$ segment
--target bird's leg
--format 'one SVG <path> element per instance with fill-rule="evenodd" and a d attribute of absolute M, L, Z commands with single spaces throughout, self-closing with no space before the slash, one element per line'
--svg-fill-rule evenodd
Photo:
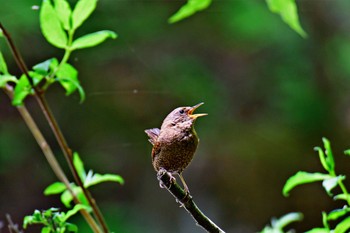
<path fill-rule="evenodd" d="M 169 172 L 165 169 L 164 168 L 160 168 L 157 173 L 157 178 L 159 181 L 160 188 L 168 188 L 171 186 L 167 187 L 161 179 L 161 178 L 164 174 L 168 174 L 168 175 L 170 178 L 170 185 L 175 183 L 176 181 L 175 177 L 173 176 L 171 172 Z"/>

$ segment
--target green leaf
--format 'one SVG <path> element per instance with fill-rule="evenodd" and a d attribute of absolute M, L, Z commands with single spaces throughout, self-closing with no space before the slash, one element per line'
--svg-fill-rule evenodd
<path fill-rule="evenodd" d="M 79 82 L 78 77 L 78 73 L 76 69 L 68 63 L 64 63 L 57 72 L 56 75 L 60 83 L 64 88 L 66 91 L 66 95 L 72 94 L 77 89 L 80 95 L 80 102 L 83 102 L 85 98 L 85 93 Z"/>
<path fill-rule="evenodd" d="M 40 73 L 32 71 L 29 71 L 29 74 L 30 76 L 33 81 L 34 86 L 36 86 L 43 80 L 45 76 Z"/>
<path fill-rule="evenodd" d="M 348 217 L 346 218 L 338 224 L 337 225 L 334 230 L 334 233 L 344 233 L 349 231 L 347 231 L 350 227 L 350 217 Z"/>
<path fill-rule="evenodd" d="M 65 185 L 61 182 L 56 182 L 50 185 L 44 190 L 44 194 L 46 195 L 50 195 L 57 194 L 61 193 L 67 189 Z"/>
<path fill-rule="evenodd" d="M 42 32 L 47 41 L 53 45 L 59 48 L 64 48 L 66 47 L 68 42 L 67 35 L 63 29 L 60 21 L 55 10 L 54 9 L 49 0 L 43 0 L 40 13 L 40 24 Z"/>
<path fill-rule="evenodd" d="M 75 29 L 79 27 L 90 15 L 94 10 L 95 9 L 97 4 L 97 0 L 79 0 L 76 5 L 73 11 L 72 16 L 72 28 Z"/>
<path fill-rule="evenodd" d="M 73 201 L 73 197 L 69 191 L 70 190 L 65 190 L 67 191 L 64 191 L 61 195 L 60 199 L 63 204 L 68 208 L 70 208 L 71 205 L 69 204 Z"/>
<path fill-rule="evenodd" d="M 42 74 L 43 75 L 48 75 L 50 70 L 52 71 L 53 70 L 56 68 L 57 68 L 58 64 L 59 64 L 57 59 L 56 58 L 52 58 L 40 63 L 33 66 L 33 70 L 34 70 L 38 73 Z"/>
<path fill-rule="evenodd" d="M 23 104 L 23 100 L 27 97 L 26 96 L 32 93 L 31 85 L 30 85 L 29 81 L 25 75 L 23 74 L 19 80 L 18 81 L 14 91 L 14 97 L 12 101 L 12 103 L 13 105 L 18 106 Z"/>
<path fill-rule="evenodd" d="M 91 207 L 84 205 L 80 204 L 76 204 L 78 205 L 75 205 L 73 209 L 72 209 L 67 212 L 62 220 L 64 222 L 66 222 L 70 217 L 74 215 L 79 211 L 83 209 L 85 209 L 89 211 L 91 211 Z"/>
<path fill-rule="evenodd" d="M 326 228 L 314 228 L 310 230 L 304 233 L 330 233 L 330 230 Z"/>
<path fill-rule="evenodd" d="M 23 220 L 23 228 L 26 229 L 28 225 L 30 225 L 33 221 L 34 217 L 29 215 L 30 216 L 25 216 Z"/>
<path fill-rule="evenodd" d="M 347 194 L 341 193 L 343 194 L 339 194 L 333 197 L 334 200 L 344 200 L 348 202 L 350 202 L 350 195 L 348 194 Z"/>
<path fill-rule="evenodd" d="M 348 149 L 344 151 L 344 154 L 350 156 L 350 149 Z"/>
<path fill-rule="evenodd" d="M 278 229 L 282 230 L 285 227 L 293 222 L 297 221 L 301 221 L 303 219 L 303 215 L 302 213 L 294 212 L 293 213 L 289 213 L 276 220 L 272 221 L 272 226 L 274 229 Z"/>
<path fill-rule="evenodd" d="M 113 39 L 117 38 L 117 34 L 112 31 L 106 30 L 102 30 L 104 31 L 100 31 L 85 35 L 73 41 L 71 49 L 74 50 L 79 49 L 96 46 L 104 41 L 108 38 L 112 38 Z"/>
<path fill-rule="evenodd" d="M 17 83 L 18 81 L 16 77 L 8 74 L 3 74 L 5 75 L 0 75 L 0 88 L 4 88 L 8 82 L 12 82 Z"/>
<path fill-rule="evenodd" d="M 328 165 L 327 160 L 323 151 L 320 147 L 315 147 L 314 149 L 316 152 L 317 150 L 319 154 L 319 158 L 321 162 L 321 163 L 325 170 L 327 170 L 329 173 L 330 169 Z"/>
<path fill-rule="evenodd" d="M 83 182 L 83 184 L 86 178 L 86 174 L 83 162 L 82 161 L 80 158 L 79 154 L 76 152 L 74 152 L 73 157 L 73 162 L 74 166 L 76 169 L 79 176 Z"/>
<path fill-rule="evenodd" d="M 78 228 L 75 224 L 67 223 L 66 222 L 67 231 L 70 232 L 78 232 Z"/>
<path fill-rule="evenodd" d="M 196 12 L 201 11 L 207 8 L 211 4 L 212 0 L 188 0 L 188 2 L 184 5 L 173 15 L 169 18 L 168 22 L 170 23 L 174 23 L 184 19 L 196 13 Z"/>
<path fill-rule="evenodd" d="M 323 137 L 322 139 L 324 144 L 325 151 L 327 156 L 327 162 L 331 171 L 334 171 L 335 167 L 334 157 L 332 151 L 331 147 L 330 142 L 327 138 Z"/>
<path fill-rule="evenodd" d="M 5 74 L 9 74 L 8 72 L 7 65 L 3 56 L 0 50 L 0 73 Z"/>
<path fill-rule="evenodd" d="M 338 181 L 340 180 L 344 180 L 345 178 L 345 176 L 341 175 L 339 176 L 330 178 L 323 180 L 322 185 L 325 189 L 328 194 L 328 195 L 332 196 L 331 190 L 337 186 L 338 185 Z"/>
<path fill-rule="evenodd" d="M 54 0 L 55 10 L 58 17 L 63 26 L 64 29 L 68 31 L 71 27 L 71 16 L 72 12 L 71 8 L 69 4 L 66 0 Z"/>
<path fill-rule="evenodd" d="M 310 173 L 302 171 L 300 171 L 296 173 L 296 174 L 289 178 L 283 188 L 283 194 L 284 196 L 288 196 L 290 191 L 296 186 L 303 184 L 308 183 L 319 181 L 331 178 L 333 177 L 327 174 L 317 173 Z"/>
<path fill-rule="evenodd" d="M 41 233 L 51 233 L 51 228 L 47 226 L 48 227 L 43 227 L 41 231 Z"/>
<path fill-rule="evenodd" d="M 301 36 L 304 38 L 308 36 L 307 35 L 306 33 L 303 29 L 300 24 L 296 5 L 295 0 L 266 0 L 268 6 L 271 12 L 277 13 L 281 16 L 283 21 L 288 25 L 296 32 Z"/>
<path fill-rule="evenodd" d="M 85 183 L 84 184 L 85 187 L 89 187 L 103 182 L 116 182 L 122 184 L 124 184 L 124 181 L 122 177 L 118 175 L 112 174 L 103 174 L 103 175 L 96 173 L 90 178 L 92 179 L 86 179 Z"/>
<path fill-rule="evenodd" d="M 323 225 L 326 229 L 330 229 L 328 222 L 328 217 L 327 213 L 323 211 L 322 214 L 322 221 Z"/>
<path fill-rule="evenodd" d="M 343 206 L 345 207 L 341 209 L 337 209 L 332 211 L 328 214 L 328 220 L 336 220 L 341 217 L 350 212 L 350 208 L 346 206 Z"/>

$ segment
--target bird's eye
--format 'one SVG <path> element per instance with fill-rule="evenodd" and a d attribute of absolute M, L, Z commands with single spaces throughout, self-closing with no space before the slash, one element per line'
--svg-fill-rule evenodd
<path fill-rule="evenodd" d="M 179 112 L 181 113 L 179 114 L 183 114 L 185 112 L 182 108 Z"/>

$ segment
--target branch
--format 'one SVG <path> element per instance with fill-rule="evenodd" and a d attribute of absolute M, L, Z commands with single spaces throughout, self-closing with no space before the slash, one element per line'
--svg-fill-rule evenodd
<path fill-rule="evenodd" d="M 164 172 L 158 176 L 159 181 L 163 184 L 166 189 L 173 195 L 178 203 L 180 203 L 193 218 L 196 222 L 196 224 L 200 226 L 208 232 L 213 233 L 224 233 L 224 231 L 205 215 L 204 214 L 197 206 L 190 195 L 185 193 L 183 189 L 177 184 L 167 172 Z"/>
<path fill-rule="evenodd" d="M 60 146 L 66 160 L 73 175 L 75 181 L 81 188 L 92 209 L 95 216 L 103 229 L 103 232 L 108 233 L 109 231 L 106 223 L 103 216 L 90 192 L 84 187 L 83 182 L 80 177 L 73 163 L 73 155 L 72 151 L 68 145 L 62 132 L 59 127 L 57 122 L 47 102 L 43 92 L 33 85 L 31 78 L 29 75 L 28 69 L 21 55 L 15 45 L 10 35 L 0 21 L 0 29 L 5 37 L 8 43 L 13 55 L 16 62 L 18 66 L 21 70 L 27 77 L 35 93 L 35 97 L 38 103 L 56 138 Z"/>
<path fill-rule="evenodd" d="M 6 214 L 6 218 L 8 223 L 8 228 L 10 232 L 11 233 L 23 233 L 20 229 L 19 231 L 18 225 L 13 223 L 13 222 L 10 215 L 8 214 Z"/>

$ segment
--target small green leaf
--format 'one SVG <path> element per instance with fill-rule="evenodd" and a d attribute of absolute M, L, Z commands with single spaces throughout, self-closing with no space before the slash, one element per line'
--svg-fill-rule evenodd
<path fill-rule="evenodd" d="M 58 17 L 63 26 L 64 29 L 68 31 L 71 27 L 71 16 L 72 12 L 71 8 L 69 4 L 66 0 L 54 0 L 55 10 Z"/>
<path fill-rule="evenodd" d="M 0 50 L 0 75 L 1 73 L 4 74 L 9 74 L 8 72 L 7 65 L 3 56 Z"/>
<path fill-rule="evenodd" d="M 350 217 L 347 217 L 338 224 L 337 225 L 334 230 L 334 233 L 343 233 L 348 232 L 348 230 L 350 227 Z"/>
<path fill-rule="evenodd" d="M 296 174 L 289 178 L 283 188 L 283 194 L 284 196 L 288 196 L 290 191 L 296 186 L 303 184 L 308 183 L 319 181 L 331 178 L 333 177 L 327 174 L 317 173 L 310 173 L 302 171 L 300 171 L 296 173 Z"/>
<path fill-rule="evenodd" d="M 81 102 L 83 102 L 85 98 L 85 93 L 79 82 L 78 77 L 78 73 L 76 69 L 68 63 L 64 63 L 56 73 L 58 80 L 62 86 L 63 86 L 66 91 L 66 95 L 70 95 L 71 94 L 77 89 L 80 95 Z"/>
<path fill-rule="evenodd" d="M 0 28 L 0 37 L 4 37 L 3 32 Z"/>
<path fill-rule="evenodd" d="M 188 2 L 184 5 L 173 15 L 169 18 L 168 22 L 170 23 L 174 23 L 189 17 L 199 11 L 201 11 L 207 8 L 211 4 L 212 0 L 188 0 Z"/>
<path fill-rule="evenodd" d="M 303 219 L 303 215 L 302 213 L 294 212 L 293 213 L 289 213 L 276 220 L 275 219 L 272 223 L 272 227 L 275 229 L 277 229 L 284 230 L 282 229 L 293 222 L 297 221 L 301 221 Z"/>
<path fill-rule="evenodd" d="M 338 181 L 340 180 L 344 180 L 345 178 L 345 176 L 336 176 L 338 177 L 334 177 L 326 179 L 323 180 L 322 185 L 325 189 L 328 194 L 328 195 L 332 196 L 331 190 L 333 189 L 338 185 Z"/>
<path fill-rule="evenodd" d="M 113 39 L 117 38 L 117 34 L 112 31 L 106 30 L 102 30 L 104 31 L 100 31 L 85 35 L 73 41 L 71 49 L 74 50 L 79 49 L 96 46 L 104 41 L 108 38 L 112 38 Z"/>
<path fill-rule="evenodd" d="M 0 88 L 4 88 L 8 82 L 12 82 L 17 83 L 18 81 L 16 77 L 8 74 L 3 74 L 5 75 L 0 75 Z"/>
<path fill-rule="evenodd" d="M 52 71 L 53 70 L 58 67 L 58 60 L 56 58 L 52 58 L 40 63 L 33 66 L 33 70 L 34 70 L 38 73 L 42 74 L 43 75 L 48 75 L 50 70 Z"/>
<path fill-rule="evenodd" d="M 40 13 L 40 24 L 42 32 L 47 41 L 53 45 L 59 48 L 64 48 L 66 47 L 68 42 L 67 35 L 63 29 L 60 21 L 55 10 L 54 9 L 49 0 L 43 0 Z"/>
<path fill-rule="evenodd" d="M 32 71 L 29 71 L 29 74 L 30 76 L 33 81 L 34 86 L 36 86 L 43 80 L 45 76 L 40 73 Z"/>
<path fill-rule="evenodd" d="M 54 233 L 52 232 L 51 232 L 51 228 L 47 226 L 48 227 L 43 227 L 41 231 L 41 233 Z"/>
<path fill-rule="evenodd" d="M 26 229 L 28 225 L 32 224 L 34 217 L 29 215 L 30 216 L 25 216 L 23 220 L 23 228 Z"/>
<path fill-rule="evenodd" d="M 65 185 L 61 182 L 56 182 L 50 185 L 44 190 L 44 194 L 46 195 L 50 195 L 57 194 L 61 193 L 67 189 Z"/>
<path fill-rule="evenodd" d="M 79 0 L 76 5 L 73 11 L 72 16 L 72 28 L 75 29 L 79 27 L 90 15 L 94 10 L 95 9 L 97 4 L 97 0 Z"/>
<path fill-rule="evenodd" d="M 341 217 L 350 212 L 350 208 L 345 206 L 345 207 L 341 209 L 337 209 L 332 211 L 328 214 L 328 220 L 336 220 Z"/>
<path fill-rule="evenodd" d="M 78 228 L 75 224 L 67 223 L 66 222 L 67 231 L 71 233 L 72 232 L 78 232 Z"/>
<path fill-rule="evenodd" d="M 70 190 L 67 190 L 62 193 L 60 198 L 62 203 L 68 208 L 70 208 L 71 205 L 69 204 L 73 201 L 73 197 L 69 191 Z"/>
<path fill-rule="evenodd" d="M 25 77 L 24 73 L 18 81 L 14 91 L 14 97 L 12 101 L 12 104 L 16 106 L 22 105 L 23 104 L 23 100 L 25 99 L 27 95 L 31 94 L 32 92 L 31 86 L 26 76 Z"/>
<path fill-rule="evenodd" d="M 322 222 L 324 227 L 328 229 L 330 229 L 329 226 L 328 221 L 328 217 L 327 213 L 323 211 L 322 214 Z"/>
<path fill-rule="evenodd" d="M 335 167 L 335 164 L 333 155 L 331 147 L 330 142 L 327 138 L 323 137 L 322 139 L 324 144 L 325 152 L 327 156 L 327 162 L 331 171 L 334 171 Z"/>
<path fill-rule="evenodd" d="M 344 200 L 348 202 L 350 202 L 350 195 L 348 194 L 347 194 L 341 193 L 343 194 L 339 194 L 333 197 L 334 200 Z"/>
<path fill-rule="evenodd" d="M 83 182 L 84 182 L 86 178 L 86 174 L 83 162 L 82 161 L 80 158 L 79 154 L 76 152 L 74 152 L 73 157 L 73 162 L 74 166 L 76 169 L 79 176 Z"/>
<path fill-rule="evenodd" d="M 304 233 L 330 233 L 331 231 L 329 229 L 325 228 L 314 228 L 310 230 Z"/>
<path fill-rule="evenodd" d="M 84 205 L 80 204 L 76 204 L 78 205 L 75 205 L 73 209 L 72 209 L 67 212 L 62 220 L 64 222 L 66 222 L 70 217 L 74 215 L 79 211 L 83 209 L 90 211 L 91 211 L 91 207 Z"/>
<path fill-rule="evenodd" d="M 327 160 L 323 151 L 320 147 L 315 147 L 314 150 L 317 151 L 318 151 L 320 160 L 322 165 L 326 171 L 330 171 L 329 167 L 327 163 Z"/>
<path fill-rule="evenodd" d="M 350 156 L 350 149 L 348 149 L 344 151 L 344 154 Z"/>
<path fill-rule="evenodd" d="M 89 187 L 103 182 L 116 182 L 122 184 L 124 184 L 124 181 L 122 177 L 118 175 L 112 174 L 104 174 L 102 175 L 97 173 L 93 175 L 91 179 L 86 179 L 86 181 L 84 184 L 85 187 Z"/>
<path fill-rule="evenodd" d="M 300 24 L 296 5 L 295 0 L 266 0 L 268 6 L 271 12 L 279 14 L 282 18 L 284 22 L 288 25 L 296 32 L 301 36 L 304 38 L 308 36 L 307 35 L 306 33 L 303 29 Z"/>

